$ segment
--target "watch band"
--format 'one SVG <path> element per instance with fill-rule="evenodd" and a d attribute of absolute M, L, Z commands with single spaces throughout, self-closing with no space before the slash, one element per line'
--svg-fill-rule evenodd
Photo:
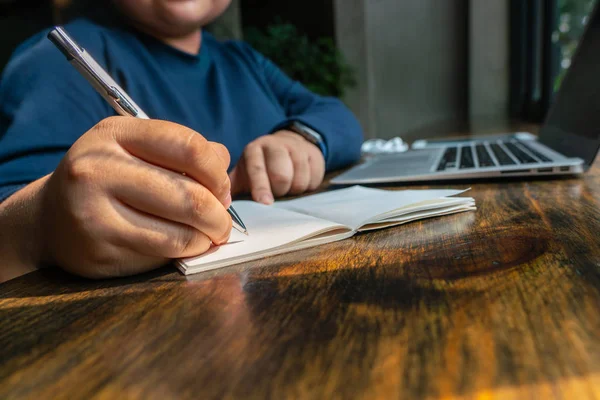
<path fill-rule="evenodd" d="M 324 141 L 321 135 L 317 132 L 304 124 L 297 121 L 293 121 L 288 128 L 289 129 L 294 132 L 297 133 L 303 137 L 308 141 L 314 144 L 321 149 L 322 153 L 325 158 L 327 157 L 327 149 Z"/>

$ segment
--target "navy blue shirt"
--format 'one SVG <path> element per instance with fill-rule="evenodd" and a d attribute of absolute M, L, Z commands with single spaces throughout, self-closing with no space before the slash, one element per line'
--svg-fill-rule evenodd
<path fill-rule="evenodd" d="M 268 134 L 286 126 L 293 121 L 300 121 L 322 135 L 327 149 L 326 170 L 337 169 L 358 160 L 363 137 L 359 123 L 343 103 L 335 98 L 318 96 L 288 77 L 271 62 L 244 43 L 235 41 L 220 42 L 204 31 L 199 55 L 191 55 L 124 26 L 102 26 L 84 18 L 65 25 L 65 30 L 93 56 L 151 118 L 172 121 L 192 128 L 208 139 L 224 144 L 230 152 L 233 167 L 247 144 L 262 135 Z M 75 69 L 46 37 L 47 32 L 42 32 L 24 43 L 17 49 L 6 67 L 0 82 L 0 202 L 24 185 L 53 171 L 69 148 L 77 139 L 99 121 L 116 113 Z"/>

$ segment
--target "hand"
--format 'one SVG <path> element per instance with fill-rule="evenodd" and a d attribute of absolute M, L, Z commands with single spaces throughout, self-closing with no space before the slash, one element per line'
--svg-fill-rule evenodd
<path fill-rule="evenodd" d="M 210 142 L 193 130 L 166 121 L 137 119 L 129 117 L 112 117 L 102 121 L 81 137 L 70 149 L 42 188 L 43 261 L 55 264 L 73 273 L 92 278 L 135 274 L 164 264 L 168 259 L 198 255 L 208 250 L 212 243 L 219 244 L 227 242 L 231 229 L 231 219 L 226 210 L 231 203 L 230 184 L 227 169 L 230 161 L 228 152 L 222 145 Z"/>
<path fill-rule="evenodd" d="M 287 130 L 283 130 L 272 134 L 260 137 L 247 145 L 237 165 L 230 174 L 233 194 L 250 192 L 254 200 L 266 204 L 271 204 L 276 196 L 292 195 L 315 190 L 323 180 L 325 169 L 325 161 L 321 150 L 298 134 Z"/>

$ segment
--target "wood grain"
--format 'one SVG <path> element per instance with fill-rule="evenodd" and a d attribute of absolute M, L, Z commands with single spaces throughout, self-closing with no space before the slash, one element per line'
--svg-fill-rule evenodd
<path fill-rule="evenodd" d="M 348 240 L 185 278 L 171 267 L 132 278 L 97 282 L 79 279 L 57 270 L 41 270 L 0 285 L 0 398 L 137 398 L 141 399 L 282 398 L 357 399 L 396 398 L 551 398 L 580 399 L 600 397 L 600 172 L 597 164 L 585 177 L 531 181 L 447 183 L 427 187 L 470 187 L 479 210 L 356 236 Z"/>

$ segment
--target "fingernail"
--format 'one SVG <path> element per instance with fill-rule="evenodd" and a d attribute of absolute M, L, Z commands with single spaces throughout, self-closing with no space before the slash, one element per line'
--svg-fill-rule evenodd
<path fill-rule="evenodd" d="M 226 198 L 224 204 L 225 208 L 229 208 L 229 206 L 230 206 L 232 202 L 232 198 L 231 193 L 229 193 Z"/>
<path fill-rule="evenodd" d="M 274 200 L 272 196 L 265 194 L 266 195 L 262 195 L 259 199 L 259 202 L 265 204 L 269 205 L 273 203 Z"/>

